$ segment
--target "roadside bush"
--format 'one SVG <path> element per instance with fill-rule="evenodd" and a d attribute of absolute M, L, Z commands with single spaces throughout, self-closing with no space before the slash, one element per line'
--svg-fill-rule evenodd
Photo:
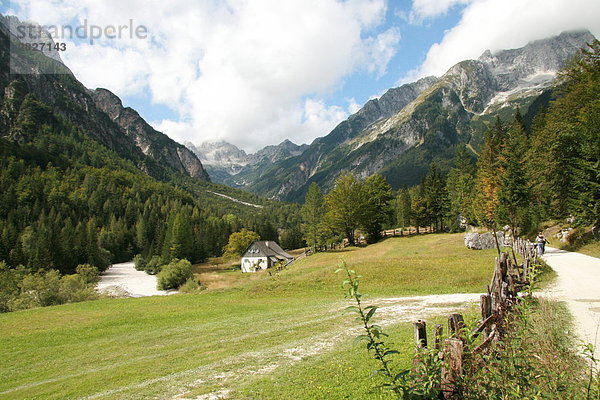
<path fill-rule="evenodd" d="M 145 272 L 151 275 L 155 275 L 159 273 L 160 272 L 163 265 L 164 264 L 162 258 L 159 256 L 153 256 L 147 263 L 145 268 Z"/>
<path fill-rule="evenodd" d="M 157 288 L 160 290 L 176 289 L 184 284 L 188 279 L 193 278 L 192 267 L 191 263 L 187 260 L 179 260 L 175 259 L 170 263 L 162 267 L 161 271 L 157 274 Z"/>
<path fill-rule="evenodd" d="M 191 277 L 193 278 L 189 278 L 179 289 L 179 292 L 186 293 L 194 293 L 205 290 L 207 288 L 199 282 L 195 277 Z"/>
<path fill-rule="evenodd" d="M 76 267 L 76 274 L 80 276 L 86 284 L 97 284 L 100 280 L 100 274 L 99 270 L 95 267 L 89 264 L 81 264 Z"/>
<path fill-rule="evenodd" d="M 138 255 L 135 255 L 133 260 L 134 262 L 134 268 L 139 271 L 145 271 L 147 264 L 146 260 L 145 260 L 141 254 L 136 254 Z"/>

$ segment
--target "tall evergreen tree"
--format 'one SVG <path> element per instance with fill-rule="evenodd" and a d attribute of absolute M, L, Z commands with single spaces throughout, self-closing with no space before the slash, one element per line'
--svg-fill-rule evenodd
<path fill-rule="evenodd" d="M 325 212 L 324 201 L 324 197 L 317 183 L 312 182 L 306 195 L 304 204 L 301 209 L 302 223 L 301 228 L 304 239 L 310 247 L 312 247 L 314 252 L 321 243 L 322 245 L 322 229 L 323 219 Z"/>
<path fill-rule="evenodd" d="M 492 228 L 496 228 L 496 220 L 498 205 L 498 193 L 500 189 L 501 164 L 499 156 L 505 141 L 506 129 L 497 117 L 495 125 L 486 132 L 484 145 L 480 153 L 477 165 L 477 173 L 475 187 L 475 203 L 474 210 L 479 223 Z"/>
<path fill-rule="evenodd" d="M 380 239 L 382 227 L 392 217 L 392 211 L 390 203 L 393 198 L 391 187 L 383 176 L 376 174 L 367 178 L 362 185 L 362 189 L 364 198 L 364 203 L 361 207 L 363 208 L 361 226 L 367 234 L 369 242 L 373 243 Z"/>
<path fill-rule="evenodd" d="M 448 194 L 446 188 L 446 183 L 444 178 L 435 163 L 431 163 L 429 170 L 422 183 L 426 206 L 426 216 L 427 223 L 433 225 L 436 230 L 443 230 L 443 222 L 448 212 Z"/>
<path fill-rule="evenodd" d="M 452 225 L 458 227 L 458 221 L 459 217 L 463 217 L 468 221 L 472 221 L 475 219 L 473 211 L 473 200 L 474 176 L 475 170 L 472 158 L 469 156 L 469 152 L 464 145 L 457 149 L 457 151 L 453 161 L 454 167 L 449 170 L 446 181 L 446 186 L 448 194 L 449 206 L 449 215 L 453 218 Z"/>
<path fill-rule="evenodd" d="M 517 235 L 527 228 L 526 224 L 529 218 L 528 214 L 530 198 L 530 190 L 525 167 L 528 142 L 528 136 L 524 126 L 522 118 L 519 112 L 517 111 L 515 118 L 507 134 L 506 142 L 501 151 L 500 158 L 501 173 L 499 181 L 500 185 L 498 193 L 498 207 L 497 211 L 499 221 L 503 223 L 506 222 L 510 225 L 513 235 Z"/>
<path fill-rule="evenodd" d="M 396 228 L 405 228 L 411 226 L 412 214 L 412 207 L 411 202 L 410 191 L 406 188 L 400 190 L 395 200 L 395 208 Z"/>

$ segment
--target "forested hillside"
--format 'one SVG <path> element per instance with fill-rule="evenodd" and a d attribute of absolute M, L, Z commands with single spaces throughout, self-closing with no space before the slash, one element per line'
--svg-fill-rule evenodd
<path fill-rule="evenodd" d="M 174 175 L 172 183 L 160 182 L 148 176 L 133 165 L 52 114 L 48 107 L 28 95 L 20 107 L 17 129 L 22 133 L 19 142 L 1 138 L 0 161 L 0 183 L 3 188 L 0 205 L 0 260 L 6 260 L 11 266 L 24 265 L 34 270 L 52 267 L 64 273 L 73 273 L 77 264 L 88 263 L 103 269 L 112 262 L 129 260 L 137 253 L 162 256 L 166 259 L 173 257 L 199 261 L 208 256 L 220 255 L 230 233 L 245 225 L 258 232 L 264 239 L 277 239 L 277 228 L 293 225 L 293 220 L 287 221 L 283 204 L 279 215 L 273 208 L 273 204 L 253 197 L 247 200 L 264 204 L 264 211 L 234 203 L 206 192 L 207 185 L 188 177 Z"/>

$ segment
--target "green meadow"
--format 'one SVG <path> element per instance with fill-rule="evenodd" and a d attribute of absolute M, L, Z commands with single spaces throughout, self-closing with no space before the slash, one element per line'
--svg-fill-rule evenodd
<path fill-rule="evenodd" d="M 474 251 L 464 248 L 461 235 L 438 234 L 411 237 L 391 238 L 371 246 L 317 254 L 298 261 L 285 270 L 271 276 L 266 271 L 255 274 L 226 270 L 215 272 L 227 284 L 195 294 L 182 294 L 160 297 L 109 299 L 10 313 L 0 315 L 0 399 L 71 399 L 212 398 L 203 395 L 211 393 L 233 399 L 388 399 L 389 395 L 374 388 L 379 382 L 371 373 L 377 366 L 363 347 L 352 340 L 359 333 L 354 318 L 342 311 L 347 304 L 340 286 L 343 276 L 334 273 L 341 259 L 362 275 L 362 290 L 374 304 L 385 298 L 434 294 L 482 292 L 489 282 L 493 268 L 495 250 Z M 412 325 L 406 322 L 387 326 L 394 346 L 402 351 L 396 362 L 400 365 L 409 365 L 412 354 Z"/>

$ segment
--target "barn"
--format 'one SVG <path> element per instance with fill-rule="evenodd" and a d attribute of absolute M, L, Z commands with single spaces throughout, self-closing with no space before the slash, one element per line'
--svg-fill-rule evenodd
<path fill-rule="evenodd" d="M 266 269 L 271 267 L 280 261 L 287 262 L 291 261 L 295 258 L 286 252 L 274 241 L 254 241 L 248 248 L 242 257 L 241 264 L 241 268 L 242 272 L 255 272 L 259 269 Z"/>

